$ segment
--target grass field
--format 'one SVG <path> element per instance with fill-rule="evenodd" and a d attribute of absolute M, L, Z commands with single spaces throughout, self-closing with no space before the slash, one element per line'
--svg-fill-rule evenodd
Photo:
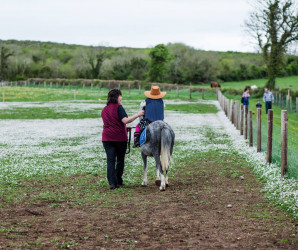
<path fill-rule="evenodd" d="M 0 225 L 0 248 L 91 248 L 124 249 L 145 248 L 152 244 L 181 248 L 198 246 L 193 240 L 199 241 L 206 236 L 206 244 L 210 244 L 211 236 L 215 247 L 228 246 L 241 248 L 258 244 L 274 247 L 290 247 L 297 243 L 293 220 L 298 217 L 297 199 L 295 195 L 297 191 L 297 181 L 289 178 L 281 179 L 278 164 L 267 165 L 263 153 L 253 152 L 227 119 L 214 100 L 201 100 L 201 93 L 192 93 L 198 100 L 187 100 L 189 91 L 182 92 L 179 100 L 174 98 L 176 91 L 170 92 L 166 100 L 165 121 L 169 123 L 175 132 L 174 162 L 169 171 L 170 189 L 162 193 L 153 184 L 155 177 L 154 160 L 149 158 L 148 188 L 141 188 L 143 164 L 139 149 L 131 149 L 131 153 L 126 156 L 124 175 L 125 187 L 111 192 L 106 179 L 106 156 L 101 143 L 102 120 L 99 113 L 105 105 L 106 91 L 83 90 L 79 97 L 87 100 L 73 100 L 73 90 L 53 89 L 35 89 L 35 94 L 31 96 L 27 95 L 33 88 L 13 88 L 6 89 L 9 102 L 0 105 L 0 211 L 2 218 Z M 123 105 L 129 116 L 138 111 L 140 100 L 145 98 L 136 91 L 123 92 Z M 263 200 L 261 189 L 274 204 L 287 211 L 286 215 Z M 214 99 L 215 93 L 205 93 L 205 98 Z M 288 229 L 281 234 L 278 233 L 281 226 Z M 263 181 L 256 182 L 256 175 Z M 235 238 L 241 231 L 241 237 Z M 248 229 L 243 228 L 243 221 Z"/>
<path fill-rule="evenodd" d="M 3 92 L 5 93 L 5 102 L 38 102 L 61 101 L 79 100 L 90 101 L 99 101 L 106 100 L 108 91 L 108 89 L 104 88 L 100 89 L 82 88 L 77 89 L 66 88 L 58 87 L 60 88 L 27 87 L 0 87 L 1 97 Z M 145 100 L 144 89 L 140 91 L 136 89 L 133 89 L 130 91 L 126 89 L 121 89 L 124 100 Z M 179 97 L 176 90 L 167 90 L 167 95 L 162 99 L 167 100 L 176 99 L 185 100 L 189 100 L 189 89 L 179 89 Z M 216 94 L 215 90 L 204 91 L 204 100 L 216 100 Z M 192 91 L 192 100 L 202 99 L 202 92 Z"/>
<path fill-rule="evenodd" d="M 267 81 L 267 79 L 256 79 L 254 80 L 239 81 L 229 82 L 221 82 L 220 84 L 222 89 L 233 89 L 244 90 L 245 87 L 248 86 L 256 85 L 260 88 L 264 87 Z M 298 91 L 298 76 L 289 76 L 291 77 L 276 78 L 276 85 L 281 89 L 291 88 L 292 89 L 296 91 Z M 210 84 L 205 84 L 207 85 L 194 85 L 198 87 L 210 88 Z"/>
<path fill-rule="evenodd" d="M 230 89 L 228 88 L 236 89 L 240 89 L 244 90 L 245 86 L 250 86 L 255 85 L 259 87 L 264 87 L 267 81 L 267 79 L 256 79 L 258 80 L 254 80 L 235 82 L 227 82 L 221 83 L 221 87 L 224 89 Z M 290 76 L 292 77 L 288 77 L 278 78 L 276 80 L 276 85 L 279 86 L 280 89 L 291 88 L 296 91 L 298 91 L 298 76 Z"/>

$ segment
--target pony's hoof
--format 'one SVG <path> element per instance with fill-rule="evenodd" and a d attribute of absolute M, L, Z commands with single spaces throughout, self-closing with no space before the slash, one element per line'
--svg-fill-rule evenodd
<path fill-rule="evenodd" d="M 160 186 L 161 184 L 161 180 L 156 180 L 155 182 L 156 186 Z"/>
<path fill-rule="evenodd" d="M 143 187 L 147 187 L 147 183 L 144 183 L 144 182 L 140 185 Z"/>
<path fill-rule="evenodd" d="M 166 187 L 169 187 L 169 184 L 166 184 Z"/>
<path fill-rule="evenodd" d="M 160 191 L 165 191 L 167 189 L 164 187 L 160 187 Z"/>

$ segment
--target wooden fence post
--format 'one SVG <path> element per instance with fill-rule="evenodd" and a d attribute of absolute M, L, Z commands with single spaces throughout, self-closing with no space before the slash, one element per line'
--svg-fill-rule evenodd
<path fill-rule="evenodd" d="M 239 101 L 236 101 L 235 104 L 235 117 L 236 129 L 239 130 Z"/>
<path fill-rule="evenodd" d="M 252 147 L 253 145 L 253 133 L 252 118 L 252 112 L 253 111 L 249 110 L 249 146 Z"/>
<path fill-rule="evenodd" d="M 177 97 L 179 97 L 179 86 L 177 84 Z"/>
<path fill-rule="evenodd" d="M 281 108 L 283 108 L 283 96 L 281 94 Z"/>
<path fill-rule="evenodd" d="M 244 137 L 245 141 L 247 139 L 248 125 L 247 127 L 248 123 L 247 119 L 248 115 L 248 111 L 245 105 L 244 107 Z"/>
<path fill-rule="evenodd" d="M 52 88 L 52 82 L 50 82 L 50 88 Z"/>
<path fill-rule="evenodd" d="M 229 119 L 232 123 L 233 112 L 234 112 L 233 108 L 234 102 L 233 104 L 233 100 L 231 100 L 230 105 L 230 110 Z"/>
<path fill-rule="evenodd" d="M 281 175 L 284 176 L 287 170 L 287 123 L 288 119 L 287 116 L 287 112 L 286 110 L 282 110 L 281 117 Z"/>
<path fill-rule="evenodd" d="M 290 112 L 294 111 L 292 109 L 292 96 L 290 96 Z"/>
<path fill-rule="evenodd" d="M 231 112 L 230 109 L 230 101 L 228 98 L 227 103 L 227 117 L 229 120 L 230 112 Z"/>
<path fill-rule="evenodd" d="M 129 82 L 128 86 L 129 90 L 129 96 L 131 93 L 131 84 Z"/>
<path fill-rule="evenodd" d="M 237 112 L 237 106 L 235 101 L 234 103 L 234 113 L 233 117 L 234 115 L 233 121 L 235 122 L 233 122 L 236 129 L 237 129 L 237 124 L 236 120 Z"/>
<path fill-rule="evenodd" d="M 257 152 L 261 152 L 261 108 L 257 108 Z"/>
<path fill-rule="evenodd" d="M 5 103 L 5 92 L 2 92 L 2 95 L 3 103 Z"/>
<path fill-rule="evenodd" d="M 272 159 L 272 140 L 273 124 L 273 111 L 274 110 L 270 109 L 268 111 L 268 118 L 267 135 L 267 162 L 270 163 L 271 163 Z"/>
<path fill-rule="evenodd" d="M 273 92 L 275 93 L 275 97 L 274 95 L 275 101 L 275 105 L 278 106 L 278 96 L 277 91 Z"/>
<path fill-rule="evenodd" d="M 282 107 L 282 96 L 283 95 L 279 94 L 279 107 Z"/>
<path fill-rule="evenodd" d="M 223 109 L 226 116 L 226 99 L 223 95 Z"/>
<path fill-rule="evenodd" d="M 46 88 L 46 81 L 44 81 L 44 88 Z"/>
<path fill-rule="evenodd" d="M 141 85 L 139 83 L 138 87 L 139 85 L 139 95 L 141 95 Z"/>
<path fill-rule="evenodd" d="M 244 107 L 242 103 L 241 102 L 240 113 L 240 135 L 243 135 L 243 107 Z"/>
<path fill-rule="evenodd" d="M 189 87 L 189 99 L 191 99 L 191 87 Z"/>
<path fill-rule="evenodd" d="M 234 121 L 235 111 L 235 103 L 232 99 L 231 104 L 231 110 L 232 110 L 230 119 L 233 125 L 234 125 Z"/>

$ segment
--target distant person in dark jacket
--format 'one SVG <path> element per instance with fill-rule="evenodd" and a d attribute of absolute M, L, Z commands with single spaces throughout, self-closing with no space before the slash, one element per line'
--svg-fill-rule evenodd
<path fill-rule="evenodd" d="M 145 115 L 144 117 L 136 127 L 136 129 L 134 135 L 134 146 L 132 147 L 136 147 L 140 146 L 139 143 L 140 136 L 143 130 L 151 123 L 158 120 L 164 120 L 164 103 L 162 99 L 166 94 L 166 92 L 161 92 L 159 86 L 152 86 L 150 91 L 145 91 L 144 93 L 147 98 L 145 101 Z"/>
<path fill-rule="evenodd" d="M 263 101 L 265 102 L 266 108 L 266 114 L 268 114 L 268 110 L 271 109 L 272 109 L 272 103 L 274 103 L 274 97 L 272 93 L 272 92 L 269 91 L 268 88 L 265 88 L 265 91 L 263 97 Z"/>
<path fill-rule="evenodd" d="M 256 105 L 256 108 L 262 108 L 262 103 L 261 105 L 260 101 L 259 99 Z"/>
<path fill-rule="evenodd" d="M 124 185 L 122 177 L 124 169 L 124 164 L 125 156 L 127 145 L 128 137 L 127 135 L 126 124 L 133 122 L 137 118 L 144 115 L 144 111 L 143 110 L 132 116 L 128 117 L 121 103 L 122 99 L 122 95 L 121 91 L 117 89 L 114 89 L 108 92 L 107 105 L 102 109 L 101 115 L 103 122 L 102 142 L 106 152 L 107 156 L 107 178 L 111 189 L 115 189 L 122 185 Z"/>

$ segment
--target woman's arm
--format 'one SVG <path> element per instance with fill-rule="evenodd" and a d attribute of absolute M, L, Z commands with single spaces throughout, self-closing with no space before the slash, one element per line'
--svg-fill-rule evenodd
<path fill-rule="evenodd" d="M 144 110 L 141 110 L 141 111 L 134 115 L 130 117 L 124 117 L 122 120 L 123 123 L 126 124 L 133 122 L 135 119 L 141 116 L 144 116 Z"/>

